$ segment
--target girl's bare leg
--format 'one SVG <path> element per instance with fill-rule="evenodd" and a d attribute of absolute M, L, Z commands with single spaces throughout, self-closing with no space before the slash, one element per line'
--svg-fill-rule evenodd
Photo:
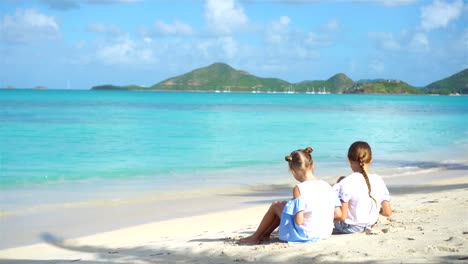
<path fill-rule="evenodd" d="M 273 231 L 280 225 L 281 218 L 277 217 L 276 216 L 273 222 L 264 233 L 260 239 L 260 241 L 270 241 L 270 236 Z"/>
<path fill-rule="evenodd" d="M 279 224 L 282 211 L 286 202 L 282 202 L 274 201 L 264 216 L 257 229 L 253 235 L 247 237 L 240 240 L 241 243 L 248 244 L 259 244 L 263 239 L 268 238 L 270 235 Z"/>
<path fill-rule="evenodd" d="M 262 237 L 261 236 L 261 241 L 269 241 L 271 233 L 280 225 L 281 217 L 279 217 L 277 216 L 273 222 L 269 227 L 264 233 Z M 281 215 L 285 205 L 286 205 L 287 201 L 278 202 L 281 204 L 279 206 L 278 204 L 279 213 L 278 211 L 279 215 Z"/>

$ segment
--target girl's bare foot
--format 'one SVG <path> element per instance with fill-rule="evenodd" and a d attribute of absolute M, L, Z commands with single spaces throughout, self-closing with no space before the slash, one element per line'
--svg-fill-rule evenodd
<path fill-rule="evenodd" d="M 260 242 L 270 242 L 271 238 L 270 239 L 270 235 L 266 236 L 262 236 L 260 240 Z"/>
<path fill-rule="evenodd" d="M 257 238 L 253 235 L 246 237 L 239 240 L 239 243 L 242 244 L 247 244 L 254 245 L 259 244 L 261 243 L 260 239 Z"/>

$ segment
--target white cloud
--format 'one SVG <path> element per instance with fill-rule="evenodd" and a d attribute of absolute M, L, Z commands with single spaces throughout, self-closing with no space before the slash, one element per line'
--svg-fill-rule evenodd
<path fill-rule="evenodd" d="M 239 53 L 240 48 L 238 43 L 233 37 L 229 36 L 225 36 L 223 37 L 213 38 L 194 43 L 191 45 L 184 48 L 187 53 L 195 53 L 199 55 L 199 57 L 209 61 L 210 60 L 215 60 L 217 61 L 227 59 L 229 60 L 235 58 Z"/>
<path fill-rule="evenodd" d="M 85 4 L 94 5 L 100 5 L 123 4 L 130 4 L 134 3 L 141 2 L 141 0 L 86 0 L 88 1 L 80 0 L 38 0 L 48 6 L 49 8 L 54 9 L 66 11 L 67 10 L 75 9 L 79 9 L 81 5 Z"/>
<path fill-rule="evenodd" d="M 413 50 L 420 52 L 425 52 L 429 50 L 429 41 L 426 35 L 426 34 L 419 32 L 415 34 L 411 40 L 410 45 L 411 46 Z"/>
<path fill-rule="evenodd" d="M 40 1 L 48 6 L 53 9 L 62 10 L 68 10 L 72 9 L 79 8 L 79 3 L 75 0 L 40 0 Z"/>
<path fill-rule="evenodd" d="M 209 41 L 201 41 L 203 42 L 196 43 L 195 46 L 196 49 L 199 53 L 199 55 L 205 58 L 207 58 L 209 57 L 211 53 L 210 52 L 212 45 L 213 44 Z"/>
<path fill-rule="evenodd" d="M 155 23 L 153 27 L 149 28 L 142 26 L 138 29 L 138 33 L 145 38 L 157 38 L 163 36 L 174 36 L 187 37 L 194 36 L 195 33 L 191 25 L 177 20 L 172 23 L 168 23 L 160 20 Z"/>
<path fill-rule="evenodd" d="M 357 62 L 353 59 L 351 59 L 348 63 L 348 71 L 346 71 L 350 74 L 354 74 L 356 72 L 357 68 Z"/>
<path fill-rule="evenodd" d="M 327 31 L 339 31 L 341 27 L 341 25 L 339 21 L 334 19 L 329 21 L 322 27 Z"/>
<path fill-rule="evenodd" d="M 106 5 L 107 4 L 114 4 L 125 3 L 123 4 L 130 3 L 128 4 L 133 3 L 141 2 L 141 0 L 87 0 L 87 3 L 92 4 Z"/>
<path fill-rule="evenodd" d="M 468 42 L 468 29 L 465 29 L 459 41 L 460 43 L 459 47 L 460 52 L 464 54 L 464 56 L 461 56 L 461 58 L 464 62 L 463 63 L 463 68 L 468 68 L 468 60 L 465 58 L 467 58 Z"/>
<path fill-rule="evenodd" d="M 74 44 L 75 48 L 79 50 L 80 49 L 82 49 L 86 47 L 86 42 L 83 40 L 82 40 L 78 41 L 78 42 Z"/>
<path fill-rule="evenodd" d="M 462 52 L 464 50 L 465 52 L 468 51 L 468 28 L 466 29 L 465 29 L 461 37 L 460 38 L 460 43 L 462 44 L 460 44 Z"/>
<path fill-rule="evenodd" d="M 313 32 L 309 32 L 303 39 L 304 44 L 306 44 L 310 46 L 323 47 L 328 47 L 333 45 L 334 43 L 333 37 L 332 35 L 324 34 L 320 34 Z"/>
<path fill-rule="evenodd" d="M 281 17 L 271 22 L 265 30 L 265 45 L 258 53 L 265 58 L 262 59 L 268 61 L 268 65 L 275 65 L 278 60 L 288 61 L 292 60 L 296 62 L 319 58 L 320 54 L 317 50 L 316 46 L 323 46 L 325 42 L 330 42 L 323 40 L 327 38 L 312 32 L 305 32 L 298 30 L 294 30 L 291 26 L 292 20 L 287 16 L 281 16 Z"/>
<path fill-rule="evenodd" d="M 157 21 L 155 25 L 157 32 L 161 34 L 168 35 L 178 35 L 176 34 L 185 35 L 189 35 L 193 34 L 193 30 L 191 26 L 188 24 L 178 21 L 173 22 L 172 24 L 164 22 L 165 21 Z"/>
<path fill-rule="evenodd" d="M 290 32 L 289 25 L 291 21 L 289 17 L 285 16 L 281 16 L 278 21 L 273 21 L 268 29 L 267 28 L 266 35 L 266 39 L 268 43 L 275 45 L 280 45 L 285 44 L 289 41 L 290 37 Z"/>
<path fill-rule="evenodd" d="M 287 16 L 281 16 L 279 20 L 279 24 L 286 26 L 286 27 L 289 26 L 289 25 L 291 21 L 291 19 Z"/>
<path fill-rule="evenodd" d="M 392 7 L 404 5 L 408 5 L 416 2 L 419 0 L 381 0 L 382 3 L 386 6 Z"/>
<path fill-rule="evenodd" d="M 338 34 L 340 31 L 342 26 L 339 20 L 335 19 L 331 19 L 325 23 L 320 26 L 320 30 L 317 32 L 309 32 L 304 35 L 303 38 L 304 43 L 310 46 L 323 47 L 327 47 L 332 46 L 335 42 L 336 38 L 340 36 Z"/>
<path fill-rule="evenodd" d="M 224 35 L 229 35 L 242 28 L 246 26 L 248 22 L 248 18 L 244 12 L 243 8 L 234 0 L 206 0 L 205 5 L 205 16 L 208 26 L 214 33 Z"/>
<path fill-rule="evenodd" d="M 420 0 L 353 0 L 353 2 L 361 2 L 365 3 L 368 2 L 374 4 L 374 3 L 378 3 L 382 4 L 386 6 L 392 7 L 404 5 L 408 5 L 416 2 Z M 275 2 L 277 2 L 287 4 L 297 4 L 295 5 L 302 4 L 313 4 L 323 2 L 327 2 L 329 1 L 319 0 L 275 0 Z M 335 2 L 339 2 L 341 1 L 337 1 Z"/>
<path fill-rule="evenodd" d="M 293 60 L 297 62 L 301 60 L 308 60 L 320 57 L 320 53 L 318 52 L 317 47 L 322 47 L 330 44 L 329 37 L 325 34 L 319 34 L 312 32 L 305 32 L 293 29 L 291 26 L 292 20 L 287 16 L 282 16 L 271 22 L 265 30 L 264 41 L 265 39 L 265 45 L 262 49 L 261 53 L 265 56 L 266 60 L 277 61 L 278 57 L 287 60 Z M 276 63 L 268 63 L 273 65 Z"/>
<path fill-rule="evenodd" d="M 456 60 L 460 61 L 460 66 L 461 64 L 463 68 L 468 68 L 468 28 L 463 29 L 465 30 L 459 32 L 459 34 L 448 40 L 447 43 L 449 43 L 443 50 L 446 58 L 451 60 Z"/>
<path fill-rule="evenodd" d="M 369 38 L 375 42 L 379 47 L 384 49 L 387 50 L 398 50 L 400 49 L 400 45 L 393 35 L 392 33 L 384 32 L 369 32 L 368 34 Z"/>
<path fill-rule="evenodd" d="M 376 46 L 378 51 L 384 53 L 389 51 L 394 52 L 398 52 L 398 54 L 422 53 L 430 51 L 431 47 L 429 39 L 426 33 L 412 30 L 403 30 L 398 34 L 386 32 L 372 32 L 368 33 L 369 39 L 373 41 Z"/>
<path fill-rule="evenodd" d="M 375 59 L 371 61 L 369 65 L 370 69 L 370 71 L 376 74 L 381 74 L 383 73 L 385 69 L 385 65 L 382 61 Z"/>
<path fill-rule="evenodd" d="M 446 27 L 450 22 L 459 18 L 463 12 L 463 8 L 464 4 L 462 0 L 458 0 L 451 3 L 439 0 L 435 0 L 432 4 L 421 8 L 421 27 L 425 30 L 429 30 Z"/>
<path fill-rule="evenodd" d="M 223 37 L 221 40 L 223 49 L 225 53 L 227 58 L 230 59 L 234 58 L 237 53 L 238 49 L 238 46 L 235 40 L 231 37 Z"/>
<path fill-rule="evenodd" d="M 57 39 L 59 36 L 59 27 L 54 17 L 45 15 L 33 9 L 17 9 L 14 15 L 5 15 L 0 23 L 0 40 L 13 43 L 30 43 L 34 42 L 36 43 L 41 41 Z"/>
<path fill-rule="evenodd" d="M 109 25 L 100 23 L 92 23 L 87 26 L 87 29 L 92 32 L 105 35 L 112 36 L 112 37 L 119 36 L 123 35 L 124 33 L 118 26 L 110 24 Z"/>
<path fill-rule="evenodd" d="M 134 46 L 134 42 L 127 39 L 126 41 L 108 46 L 103 47 L 97 51 L 98 58 L 100 58 L 104 63 L 109 64 L 121 64 L 119 63 L 127 64 L 130 60 L 130 54 L 134 52 L 135 47 Z"/>
<path fill-rule="evenodd" d="M 305 39 L 305 43 L 306 43 L 310 45 L 320 45 L 318 44 L 322 43 L 322 38 L 317 34 L 313 32 L 310 32 Z"/>
<path fill-rule="evenodd" d="M 123 65 L 145 64 L 154 63 L 156 59 L 151 49 L 145 48 L 138 45 L 133 40 L 129 39 L 122 39 L 117 42 L 107 46 L 102 47 L 97 50 L 97 58 L 101 60 L 105 64 L 120 65 L 125 64 Z"/>

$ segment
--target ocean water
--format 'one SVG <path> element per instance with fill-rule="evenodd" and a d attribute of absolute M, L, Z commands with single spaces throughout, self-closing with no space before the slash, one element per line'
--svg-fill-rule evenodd
<path fill-rule="evenodd" d="M 293 150 L 311 145 L 316 166 L 316 174 L 330 177 L 347 173 L 346 153 L 350 144 L 357 140 L 368 141 L 373 149 L 375 167 L 391 175 L 416 173 L 421 170 L 465 164 L 468 151 L 468 97 L 458 96 L 346 95 L 211 93 L 129 92 L 123 91 L 15 90 L 0 90 L 0 192 L 0 206 L 8 207 L 22 199 L 26 203 L 48 203 L 60 197 L 72 201 L 88 198 L 107 198 L 106 194 L 112 193 L 111 198 L 123 196 L 128 192 L 161 190 L 177 191 L 209 187 L 242 188 L 247 185 L 261 185 L 283 180 L 289 176 L 284 158 Z M 26 195 L 34 190 L 35 195 Z M 18 198 L 20 190 L 24 195 Z M 52 189 L 56 195 L 50 195 Z"/>

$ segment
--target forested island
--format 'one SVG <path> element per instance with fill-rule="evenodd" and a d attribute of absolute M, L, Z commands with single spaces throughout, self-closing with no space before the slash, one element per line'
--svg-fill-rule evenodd
<path fill-rule="evenodd" d="M 194 92 L 201 91 L 226 92 L 281 93 L 315 93 L 322 94 L 326 93 L 341 94 L 452 94 L 468 94 L 468 68 L 444 79 L 436 81 L 424 87 L 415 87 L 401 80 L 386 79 L 364 80 L 354 81 L 344 74 L 339 73 L 326 80 L 316 80 L 304 81 L 297 83 L 292 83 L 276 78 L 266 78 L 258 77 L 242 70 L 237 70 L 226 64 L 222 63 L 215 63 L 206 67 L 200 68 L 184 74 L 164 80 L 152 86 L 147 87 L 135 85 L 122 86 L 108 85 L 101 85 L 92 87 L 91 90 L 120 90 L 143 91 L 190 91 Z"/>

